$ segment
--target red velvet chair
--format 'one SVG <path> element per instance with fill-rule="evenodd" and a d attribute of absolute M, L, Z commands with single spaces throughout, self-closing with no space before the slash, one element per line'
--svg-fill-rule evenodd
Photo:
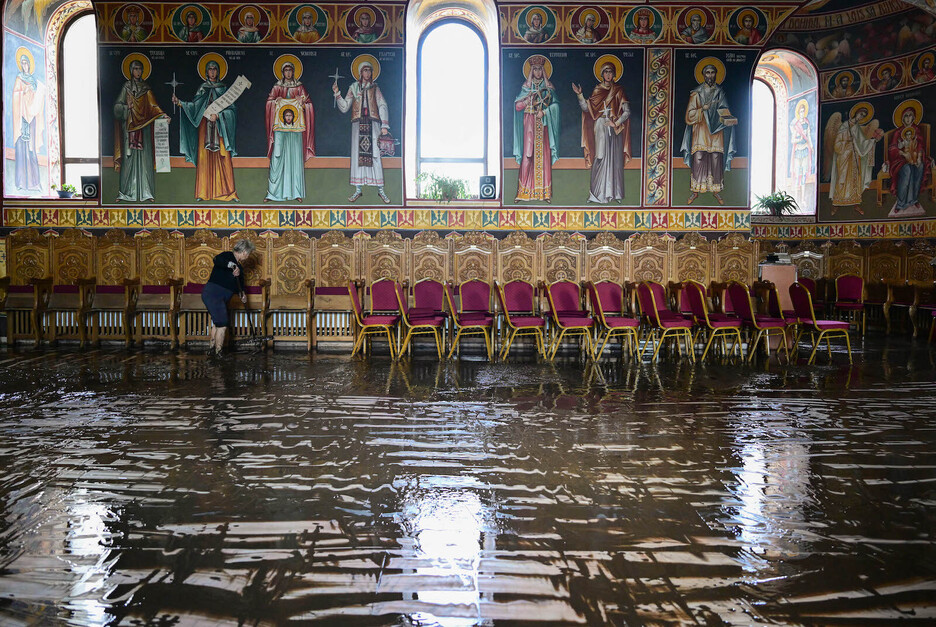
<path fill-rule="evenodd" d="M 596 351 L 594 355 L 596 359 L 600 357 L 608 341 L 613 337 L 617 336 L 622 338 L 622 355 L 625 351 L 624 346 L 626 342 L 630 347 L 635 357 L 639 357 L 639 339 L 638 330 L 640 323 L 637 319 L 624 315 L 624 291 L 622 285 L 608 281 L 604 281 L 596 284 L 589 281 L 586 286 L 593 313 L 602 327 L 596 340 Z"/>
<path fill-rule="evenodd" d="M 580 287 L 576 282 L 562 280 L 555 282 L 547 286 L 547 296 L 550 308 L 550 315 L 559 332 L 548 355 L 549 360 L 553 360 L 563 338 L 567 335 L 571 336 L 576 335 L 581 336 L 584 340 L 589 356 L 593 356 L 594 352 L 591 339 L 591 332 L 594 322 L 593 318 L 582 310 Z"/>
<path fill-rule="evenodd" d="M 362 346 L 367 336 L 386 334 L 390 348 L 391 357 L 395 357 L 395 347 L 394 332 L 400 320 L 400 314 L 364 314 L 357 288 L 353 282 L 349 282 L 348 290 L 352 306 L 352 312 L 359 329 L 358 336 L 355 341 L 352 352 L 352 358 Z M 394 301 L 397 298 L 394 291 Z"/>
<path fill-rule="evenodd" d="M 850 326 L 848 322 L 842 321 L 821 320 L 816 318 L 815 312 L 808 289 L 800 283 L 795 283 L 790 286 L 789 291 L 799 324 L 799 328 L 794 345 L 798 345 L 800 337 L 805 330 L 809 330 L 812 336 L 817 330 L 819 333 L 818 337 L 814 337 L 813 348 L 807 363 L 811 364 L 814 360 L 817 349 L 824 338 L 826 340 L 829 356 L 831 360 L 831 337 L 844 337 L 848 352 L 849 362 L 852 363 L 852 358 L 848 331 Z"/>
<path fill-rule="evenodd" d="M 789 360 L 790 349 L 787 345 L 786 336 L 787 323 L 783 318 L 766 315 L 756 314 L 750 298 L 750 290 L 744 283 L 732 282 L 728 286 L 727 293 L 735 310 L 744 326 L 757 332 L 748 350 L 748 361 L 752 360 L 759 342 L 764 339 L 766 349 L 769 356 L 769 338 L 771 334 L 779 334 L 781 341 L 777 349 L 778 354 L 781 345 L 783 347 Z"/>
<path fill-rule="evenodd" d="M 681 355 L 683 350 L 678 340 L 684 339 L 689 358 L 694 361 L 693 339 L 691 332 L 693 322 L 674 312 L 669 311 L 665 306 L 665 299 L 662 303 L 658 302 L 658 294 L 662 293 L 662 285 L 649 281 L 644 281 L 637 286 L 637 297 L 643 318 L 651 330 L 644 352 L 659 333 L 652 359 L 656 359 L 665 339 L 674 339 Z"/>
<path fill-rule="evenodd" d="M 705 331 L 709 335 L 701 359 L 704 360 L 713 343 L 716 338 L 721 339 L 725 356 L 731 356 L 737 346 L 739 356 L 743 357 L 741 346 L 742 341 L 740 333 L 742 321 L 738 318 L 725 315 L 709 314 L 703 285 L 690 280 L 683 289 L 697 327 L 696 335 L 693 339 L 694 346 L 699 333 Z M 730 350 L 728 350 L 727 339 L 734 339 Z"/>
<path fill-rule="evenodd" d="M 865 329 L 864 282 L 861 276 L 845 274 L 835 278 L 835 288 L 836 294 L 834 309 L 838 316 L 847 320 L 854 321 L 859 331 L 864 335 Z"/>
<path fill-rule="evenodd" d="M 443 315 L 431 315 L 431 313 L 423 313 L 418 317 L 411 317 L 407 296 L 403 287 L 397 283 L 396 296 L 397 302 L 401 316 L 401 320 L 405 333 L 398 357 L 402 357 L 406 352 L 414 335 L 431 334 L 435 341 L 438 356 L 441 361 L 443 354 L 443 331 L 447 318 Z"/>
<path fill-rule="evenodd" d="M 492 338 L 491 338 L 494 320 L 494 314 L 489 310 L 490 302 L 490 285 L 482 281 L 473 280 L 464 283 L 460 286 L 461 304 L 461 310 L 455 306 L 455 299 L 451 285 L 445 285 L 445 292 L 452 318 L 456 331 L 448 357 L 451 358 L 458 346 L 461 337 L 471 335 L 483 335 L 489 360 L 493 359 Z"/>
<path fill-rule="evenodd" d="M 546 351 L 544 336 L 545 319 L 535 313 L 535 287 L 530 283 L 520 280 L 513 280 L 502 286 L 495 283 L 495 287 L 508 330 L 508 336 L 502 347 L 499 355 L 500 359 L 506 359 L 513 341 L 520 335 L 534 335 L 538 352 L 545 357 Z"/>

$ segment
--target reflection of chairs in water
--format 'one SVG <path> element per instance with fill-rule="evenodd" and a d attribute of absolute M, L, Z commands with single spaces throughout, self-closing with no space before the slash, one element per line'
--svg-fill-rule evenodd
<path fill-rule="evenodd" d="M 884 147 L 884 162 L 877 176 L 877 205 L 882 207 L 884 196 L 890 194 L 890 180 L 892 175 L 888 152 L 893 133 L 900 131 L 902 129 L 893 129 L 885 133 L 882 143 Z M 924 147 L 924 153 L 922 157 L 924 161 L 924 168 L 931 170 L 928 182 L 921 186 L 920 192 L 930 190 L 930 199 L 936 201 L 936 167 L 933 167 L 931 162 L 930 125 L 922 122 L 918 126 L 923 135 Z"/>

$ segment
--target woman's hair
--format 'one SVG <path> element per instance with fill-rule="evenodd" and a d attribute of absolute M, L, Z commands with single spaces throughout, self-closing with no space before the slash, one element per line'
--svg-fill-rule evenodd
<path fill-rule="evenodd" d="M 234 252 L 242 252 L 248 255 L 252 254 L 255 248 L 254 244 L 250 241 L 246 239 L 240 239 L 234 244 L 233 249 Z"/>

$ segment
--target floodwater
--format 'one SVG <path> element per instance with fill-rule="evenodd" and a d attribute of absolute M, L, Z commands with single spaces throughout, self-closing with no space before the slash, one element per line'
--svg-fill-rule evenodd
<path fill-rule="evenodd" d="M 839 352 L 815 365 L 648 363 L 501 363 L 373 359 L 306 353 L 233 354 L 221 362 L 186 352 L 58 349 L 0 349 L 0 623 L 30 625 L 497 625 L 527 623 L 610 625 L 936 625 L 936 346 L 897 338 L 858 342 L 854 367 Z"/>

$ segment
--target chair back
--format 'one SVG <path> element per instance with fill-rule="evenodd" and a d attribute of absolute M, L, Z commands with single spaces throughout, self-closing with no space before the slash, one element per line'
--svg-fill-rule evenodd
<path fill-rule="evenodd" d="M 592 302 L 598 304 L 602 317 L 605 315 L 622 316 L 624 312 L 624 293 L 623 286 L 617 283 L 610 281 L 602 281 L 595 284 L 589 282 L 590 292 L 590 297 L 592 297 Z"/>
<path fill-rule="evenodd" d="M 732 281 L 728 286 L 726 293 L 726 299 L 730 299 L 735 314 L 745 322 L 755 323 L 754 309 L 750 299 L 750 291 L 747 285 L 739 282 Z"/>
<path fill-rule="evenodd" d="M 783 318 L 783 311 L 780 302 L 778 289 L 775 284 L 771 283 L 766 287 L 767 297 L 767 313 L 772 317 L 779 318 Z"/>
<path fill-rule="evenodd" d="M 462 283 L 459 288 L 460 302 L 460 312 L 489 312 L 491 303 L 491 285 L 485 281 L 478 279 L 472 279 Z"/>
<path fill-rule="evenodd" d="M 406 290 L 400 282 L 395 282 L 395 292 L 398 308 L 403 321 L 406 326 L 411 326 L 409 315 L 410 310 Z"/>
<path fill-rule="evenodd" d="M 789 286 L 789 292 L 796 317 L 801 322 L 815 322 L 816 319 L 812 302 L 812 298 L 808 288 L 800 282 L 796 282 Z"/>
<path fill-rule="evenodd" d="M 858 303 L 862 302 L 864 282 L 861 276 L 847 274 L 837 277 L 835 281 L 836 291 L 836 301 L 841 302 L 845 301 Z"/>
<path fill-rule="evenodd" d="M 353 282 L 349 281 L 348 284 L 348 291 L 352 307 L 352 311 L 356 322 L 363 327 L 363 310 L 357 288 Z"/>
<path fill-rule="evenodd" d="M 535 298 L 535 289 L 533 285 L 525 281 L 519 280 L 513 280 L 503 285 L 499 292 L 501 299 L 501 308 L 507 313 L 517 314 L 518 313 L 533 313 L 535 310 L 534 304 Z"/>
<path fill-rule="evenodd" d="M 547 292 L 549 299 L 552 314 L 559 314 L 569 312 L 577 312 L 581 311 L 581 295 L 579 286 L 576 282 L 561 280 L 563 281 L 557 281 L 547 286 Z"/>
<path fill-rule="evenodd" d="M 660 320 L 658 306 L 655 300 L 654 290 L 652 288 L 651 282 L 645 281 L 637 285 L 637 296 L 639 307 L 641 312 L 652 325 L 660 326 Z"/>
<path fill-rule="evenodd" d="M 809 291 L 811 297 L 815 298 L 816 294 L 816 281 L 809 277 L 799 277 L 797 281 L 804 287 Z"/>
<path fill-rule="evenodd" d="M 372 283 L 370 287 L 371 299 L 371 311 L 390 312 L 397 312 L 399 308 L 398 292 L 399 286 L 397 282 L 391 279 L 381 279 Z"/>
<path fill-rule="evenodd" d="M 705 289 L 703 285 L 693 281 L 687 281 L 684 285 L 682 292 L 684 293 L 687 304 L 697 324 L 702 324 L 708 327 L 710 326 L 708 316 L 707 308 L 705 302 Z"/>
<path fill-rule="evenodd" d="M 461 313 L 455 305 L 455 299 L 452 285 L 449 283 L 445 283 L 444 288 L 445 296 L 448 303 L 448 306 L 455 324 L 463 327 L 460 315 Z"/>
<path fill-rule="evenodd" d="M 668 311 L 666 292 L 665 288 L 662 284 L 652 281 L 645 281 L 652 293 L 656 309 L 657 312 L 664 311 Z"/>
<path fill-rule="evenodd" d="M 416 283 L 413 288 L 414 308 L 438 311 L 442 311 L 444 307 L 444 291 L 442 283 L 433 279 L 423 279 Z"/>

